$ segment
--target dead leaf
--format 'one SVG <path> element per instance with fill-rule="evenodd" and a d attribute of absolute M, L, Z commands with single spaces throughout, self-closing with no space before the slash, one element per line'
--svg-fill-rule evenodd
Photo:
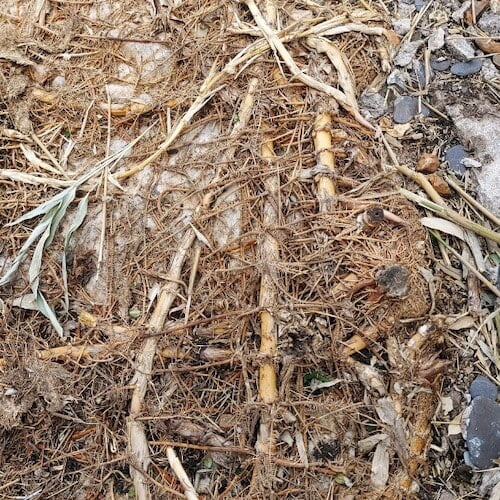
<path fill-rule="evenodd" d="M 371 483 L 374 488 L 380 489 L 384 488 L 387 483 L 389 476 L 389 455 L 387 443 L 387 439 L 378 443 L 372 460 L 371 471 Z"/>
<path fill-rule="evenodd" d="M 440 398 L 441 402 L 441 407 L 443 415 L 447 415 L 452 411 L 454 407 L 452 398 L 448 396 L 443 396 Z"/>
<path fill-rule="evenodd" d="M 462 412 L 456 416 L 453 420 L 448 423 L 448 435 L 456 435 L 461 434 L 462 430 L 461 429 L 461 425 L 463 412 Z"/>
<path fill-rule="evenodd" d="M 474 326 L 475 320 L 471 316 L 467 315 L 462 317 L 451 323 L 448 327 L 448 329 L 453 330 L 459 330 L 471 328 Z"/>
<path fill-rule="evenodd" d="M 456 224 L 447 220 L 437 217 L 423 217 L 420 219 L 422 224 L 423 225 L 428 228 L 438 230 L 450 235 L 452 235 L 462 240 L 465 240 L 464 232 L 462 228 Z"/>

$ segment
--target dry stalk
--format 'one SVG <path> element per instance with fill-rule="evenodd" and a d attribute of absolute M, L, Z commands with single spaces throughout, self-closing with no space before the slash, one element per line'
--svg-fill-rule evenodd
<path fill-rule="evenodd" d="M 353 107 L 344 93 L 333 87 L 317 80 L 301 71 L 279 37 L 266 21 L 262 15 L 254 0 L 242 0 L 248 7 L 257 25 L 263 34 L 274 53 L 278 52 L 291 72 L 293 77 L 310 87 L 331 96 L 362 125 L 370 130 L 374 130 L 373 126 L 359 113 L 358 109 Z"/>
<path fill-rule="evenodd" d="M 171 307 L 177 295 L 182 270 L 186 257 L 196 238 L 195 230 L 192 225 L 186 231 L 172 260 L 167 277 L 167 282 L 162 289 L 155 309 L 148 324 L 148 328 L 153 335 L 146 339 L 137 360 L 135 374 L 132 382 L 134 389 L 130 406 L 130 413 L 128 424 L 129 447 L 134 461 L 131 468 L 131 475 L 133 479 L 138 500 L 147 500 L 151 498 L 147 478 L 142 474 L 142 470 L 147 471 L 150 464 L 149 448 L 143 423 L 137 419 L 140 414 L 153 364 L 158 339 L 157 335 L 163 327 Z M 187 498 L 193 498 L 192 486 L 190 482 L 185 483 L 186 476 L 181 473 L 182 466 L 176 457 L 173 448 L 167 447 L 170 465 L 175 464 L 174 470 L 184 487 Z M 249 90 L 247 97 L 243 100 L 240 111 L 245 120 L 249 118 L 256 86 L 252 85 Z M 202 211 L 210 206 L 213 200 L 214 192 L 212 191 L 206 194 L 194 212 L 192 218 Z M 171 135 L 172 141 L 181 133 L 183 121 L 181 121 Z M 244 128 L 246 122 L 235 125 L 238 133 Z M 220 172 L 218 172 L 214 181 L 218 180 Z M 134 464 L 138 465 L 137 469 Z"/>

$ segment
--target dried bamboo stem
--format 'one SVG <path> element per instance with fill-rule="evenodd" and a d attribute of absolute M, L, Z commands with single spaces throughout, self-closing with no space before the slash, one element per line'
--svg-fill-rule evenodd
<path fill-rule="evenodd" d="M 330 131 L 331 127 L 331 116 L 327 113 L 320 113 L 316 116 L 313 133 L 318 166 L 325 167 L 332 172 L 332 176 L 318 176 L 317 186 L 320 211 L 324 213 L 330 211 L 336 195 L 336 187 L 332 177 L 335 172 L 334 156 L 331 150 L 332 142 Z"/>
<path fill-rule="evenodd" d="M 317 80 L 301 71 L 284 45 L 282 41 L 275 31 L 271 28 L 262 15 L 254 0 L 242 0 L 248 7 L 257 25 L 262 32 L 273 52 L 278 52 L 291 72 L 293 77 L 310 87 L 331 96 L 362 125 L 371 130 L 375 128 L 361 115 L 357 109 L 353 108 L 351 104 L 344 93 L 333 87 Z"/>
<path fill-rule="evenodd" d="M 183 266 L 188 252 L 196 238 L 196 233 L 191 225 L 186 231 L 172 260 L 167 277 L 167 282 L 162 289 L 156 306 L 148 324 L 148 328 L 153 335 L 146 339 L 137 360 L 135 373 L 132 383 L 134 387 L 130 407 L 130 416 L 128 422 L 128 432 L 129 446 L 133 460 L 131 472 L 138 500 L 147 500 L 151 499 L 148 483 L 141 470 L 147 471 L 151 461 L 149 454 L 148 444 L 143 423 L 137 419 L 140 414 L 153 364 L 158 339 L 157 335 L 163 327 L 168 314 L 177 294 Z M 209 207 L 213 200 L 214 192 L 212 191 L 205 194 L 200 204 L 193 213 L 193 218 L 203 209 Z M 249 93 L 251 98 L 245 98 L 239 113 L 248 119 L 253 102 L 253 93 Z M 184 483 L 184 476 L 179 476 L 180 470 L 175 470 L 176 474 L 181 480 L 188 498 L 198 498 L 192 496 L 191 483 Z M 180 462 L 176 461 L 175 452 L 172 448 L 167 447 L 170 464 L 174 463 L 178 469 L 183 467 Z M 174 140 L 182 131 L 184 120 L 181 120 L 170 136 Z M 245 124 L 237 124 L 239 132 Z M 160 148 L 150 158 L 159 154 Z M 248 90 L 256 91 L 254 87 Z M 134 467 L 134 462 L 138 467 Z"/>

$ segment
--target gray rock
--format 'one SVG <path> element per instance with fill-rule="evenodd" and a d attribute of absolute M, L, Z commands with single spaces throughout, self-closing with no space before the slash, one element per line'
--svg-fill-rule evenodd
<path fill-rule="evenodd" d="M 500 217 L 500 198 L 499 194 L 500 178 L 500 140 L 500 113 L 491 103 L 478 100 L 469 104 L 458 104 L 446 106 L 446 113 L 453 121 L 460 139 L 464 143 L 470 143 L 475 152 L 475 158 L 481 162 L 482 168 L 477 174 L 479 200 L 496 215 Z"/>
<path fill-rule="evenodd" d="M 404 91 L 406 88 L 406 86 L 409 81 L 409 76 L 404 70 L 394 69 L 388 76 L 386 81 L 388 85 L 395 85 Z"/>
<path fill-rule="evenodd" d="M 397 14 L 399 19 L 407 18 L 411 18 L 411 16 L 415 11 L 415 7 L 410 0 L 410 3 L 399 3 L 398 6 L 398 14 Z"/>
<path fill-rule="evenodd" d="M 395 99 L 394 104 L 394 111 L 393 118 L 395 123 L 402 124 L 407 123 L 413 119 L 417 115 L 418 111 L 418 99 L 414 97 L 408 96 L 402 96 Z M 423 105 L 421 111 L 423 116 L 429 116 L 429 110 Z"/>
<path fill-rule="evenodd" d="M 448 163 L 449 168 L 452 172 L 461 176 L 465 173 L 466 168 L 462 161 L 468 156 L 466 151 L 462 145 L 456 145 L 451 147 L 446 151 L 445 155 L 445 159 Z"/>
<path fill-rule="evenodd" d="M 404 35 L 409 32 L 411 25 L 411 19 L 409 18 L 404 18 L 402 19 L 396 19 L 392 21 L 394 31 L 398 34 L 400 35 Z"/>
<path fill-rule="evenodd" d="M 441 49 L 444 45 L 445 41 L 445 32 L 442 27 L 438 27 L 429 37 L 427 42 L 428 48 L 431 52 Z"/>
<path fill-rule="evenodd" d="M 483 60 L 483 65 L 481 71 L 481 76 L 487 81 L 491 81 L 496 79 L 500 77 L 500 73 L 496 66 L 493 63 L 491 59 L 487 58 Z"/>
<path fill-rule="evenodd" d="M 472 401 L 467 430 L 467 436 L 466 440 L 471 462 L 478 468 L 488 468 L 494 465 L 492 461 L 496 459 L 500 456 L 500 405 L 493 401 L 485 397 L 479 396 Z"/>
<path fill-rule="evenodd" d="M 415 59 L 418 49 L 422 46 L 423 42 L 421 40 L 417 40 L 412 42 L 406 42 L 402 44 L 397 55 L 394 60 L 394 64 L 398 66 L 407 66 Z"/>
<path fill-rule="evenodd" d="M 364 92 L 360 97 L 360 109 L 365 117 L 375 119 L 379 118 L 386 113 L 387 109 L 384 97 L 378 93 L 374 92 Z M 365 113 L 369 115 L 370 116 L 365 116 Z"/>
<path fill-rule="evenodd" d="M 483 63 L 482 59 L 473 59 L 469 61 L 456 63 L 452 65 L 450 69 L 451 73 L 457 76 L 466 76 L 477 73 L 481 70 Z"/>
<path fill-rule="evenodd" d="M 415 8 L 417 12 L 420 12 L 425 5 L 425 1 L 423 0 L 415 0 L 414 2 Z"/>
<path fill-rule="evenodd" d="M 491 11 L 487 11 L 481 16 L 478 22 L 478 26 L 487 33 L 492 36 L 500 36 L 500 15 L 495 13 Z"/>
<path fill-rule="evenodd" d="M 444 60 L 434 60 L 430 62 L 430 64 L 431 68 L 437 71 L 445 71 L 449 69 L 451 65 L 450 61 L 446 59 L 442 59 Z"/>
<path fill-rule="evenodd" d="M 452 55 L 458 59 L 464 61 L 468 60 L 474 57 L 475 53 L 474 47 L 472 43 L 467 40 L 463 38 L 458 38 L 458 35 L 455 34 L 447 37 L 446 41 L 446 45 Z"/>
<path fill-rule="evenodd" d="M 485 376 L 479 375 L 474 380 L 471 384 L 469 391 L 470 395 L 472 399 L 481 396 L 496 401 L 498 389 L 496 384 L 491 381 Z"/>

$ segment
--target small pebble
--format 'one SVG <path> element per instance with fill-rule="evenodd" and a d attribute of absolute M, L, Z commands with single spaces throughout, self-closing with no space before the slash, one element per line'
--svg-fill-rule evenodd
<path fill-rule="evenodd" d="M 409 80 L 408 74 L 404 71 L 398 69 L 394 69 L 388 76 L 386 81 L 388 85 L 395 85 L 404 91 Z"/>
<path fill-rule="evenodd" d="M 435 154 L 431 153 L 423 153 L 419 159 L 416 168 L 417 172 L 430 173 L 434 173 L 439 167 L 440 163 L 439 159 Z"/>
<path fill-rule="evenodd" d="M 437 71 L 445 71 L 449 69 L 451 65 L 451 61 L 445 59 L 443 60 L 434 60 L 430 62 L 430 64 L 431 68 Z"/>
<path fill-rule="evenodd" d="M 414 2 L 415 8 L 417 12 L 421 11 L 422 9 L 425 5 L 425 1 L 423 0 L 415 0 Z"/>
<path fill-rule="evenodd" d="M 402 96 L 395 99 L 394 104 L 394 111 L 393 118 L 395 123 L 399 124 L 403 124 L 407 123 L 413 119 L 417 115 L 418 111 L 418 99 L 410 96 Z M 429 116 L 429 109 L 422 105 L 422 116 Z"/>
<path fill-rule="evenodd" d="M 483 63 L 482 59 L 472 59 L 472 60 L 465 62 L 456 63 L 452 65 L 450 69 L 451 73 L 457 76 L 466 76 L 477 73 L 481 70 Z"/>
<path fill-rule="evenodd" d="M 473 399 L 480 396 L 487 398 L 494 401 L 496 400 L 497 396 L 498 389 L 496 385 L 485 376 L 479 375 L 474 380 L 471 384 L 469 391 L 471 398 Z"/>
<path fill-rule="evenodd" d="M 471 462 L 477 467 L 482 469 L 494 466 L 493 460 L 499 459 L 500 453 L 500 405 L 490 399 L 478 395 L 472 402 L 467 431 L 467 446 Z"/>
<path fill-rule="evenodd" d="M 360 100 L 361 112 L 366 112 L 370 118 L 376 119 L 381 117 L 387 111 L 384 97 L 378 93 L 374 92 L 365 92 L 361 95 Z"/>
<path fill-rule="evenodd" d="M 394 64 L 398 66 L 406 66 L 410 64 L 415 58 L 418 50 L 423 44 L 422 40 L 415 40 L 417 41 L 404 42 L 400 47 L 397 55 L 394 60 Z"/>
<path fill-rule="evenodd" d="M 428 176 L 428 178 L 431 184 L 438 193 L 442 196 L 448 196 L 451 194 L 451 190 L 447 183 L 438 175 L 436 174 L 432 174 Z"/>
<path fill-rule="evenodd" d="M 444 45 L 445 41 L 445 32 L 442 27 L 438 27 L 429 37 L 427 42 L 428 48 L 431 52 L 441 49 Z"/>
<path fill-rule="evenodd" d="M 474 47 L 472 43 L 464 38 L 461 38 L 456 35 L 450 35 L 446 40 L 446 45 L 453 56 L 460 60 L 465 61 L 472 59 L 474 57 L 475 53 Z"/>
<path fill-rule="evenodd" d="M 461 161 L 468 156 L 466 151 L 462 145 L 456 145 L 451 147 L 446 151 L 445 155 L 445 159 L 448 163 L 450 170 L 456 174 L 463 175 L 465 172 L 466 167 Z"/>

